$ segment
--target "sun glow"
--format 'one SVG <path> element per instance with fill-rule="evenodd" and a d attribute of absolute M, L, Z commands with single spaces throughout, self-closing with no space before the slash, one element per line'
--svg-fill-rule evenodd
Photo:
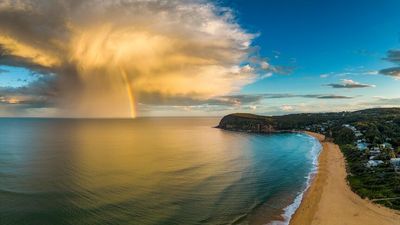
<path fill-rule="evenodd" d="M 255 80 L 258 76 L 250 69 L 242 69 L 243 61 L 248 60 L 251 41 L 255 36 L 244 31 L 234 20 L 229 11 L 223 10 L 211 3 L 194 0 L 180 2 L 155 0 L 113 1 L 83 0 L 73 4 L 66 0 L 39 1 L 28 0 L 20 2 L 20 6 L 16 7 L 12 4 L 0 4 L 0 16 L 2 11 L 25 18 L 21 21 L 25 26 L 17 26 L 14 21 L 1 21 L 0 26 L 0 53 L 9 58 L 8 62 L 34 70 L 45 71 L 55 75 L 56 81 L 48 84 L 53 92 L 46 92 L 43 99 L 48 99 L 62 116 L 81 117 L 135 117 L 142 112 L 138 106 L 144 107 L 143 112 L 149 112 L 152 104 L 174 107 L 177 101 L 183 99 L 187 102 L 203 100 L 232 93 Z M 28 25 L 31 29 L 22 29 Z"/>
<path fill-rule="evenodd" d="M 46 51 L 35 48 L 18 41 L 10 38 L 10 37 L 0 35 L 0 47 L 4 47 L 7 53 L 10 54 L 16 55 L 23 58 L 28 59 L 34 62 L 43 66 L 48 67 L 55 66 L 60 64 L 60 60 L 54 55 Z M 0 55 L 1 57 L 1 53 L 0 51 Z"/>

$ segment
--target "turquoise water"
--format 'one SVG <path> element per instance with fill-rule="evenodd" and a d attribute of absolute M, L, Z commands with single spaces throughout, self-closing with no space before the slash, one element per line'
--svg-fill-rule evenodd
<path fill-rule="evenodd" d="M 218 122 L 219 118 L 142 118 L 133 120 L 87 120 L 57 119 L 0 119 L 0 224 L 34 225 L 93 224 L 136 224 L 140 225 L 161 224 L 182 224 L 186 225 L 203 224 L 266 224 L 275 220 L 287 219 L 296 207 L 295 199 L 307 186 L 308 176 L 315 168 L 315 159 L 319 150 L 318 143 L 311 137 L 299 134 L 258 135 L 225 131 L 213 128 Z"/>

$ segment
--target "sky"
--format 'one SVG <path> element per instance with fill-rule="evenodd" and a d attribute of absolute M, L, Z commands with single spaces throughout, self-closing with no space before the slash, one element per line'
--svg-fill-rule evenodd
<path fill-rule="evenodd" d="M 123 117 L 158 116 L 220 116 L 235 112 L 244 112 L 268 115 L 277 115 L 302 112 L 316 112 L 349 111 L 375 107 L 398 107 L 400 103 L 400 35 L 400 1 L 394 0 L 346 0 L 325 1 L 319 0 L 214 0 L 187 0 L 183 1 L 139 0 L 111 1 L 91 0 L 80 1 L 74 0 L 5 0 L 0 3 L 0 116 L 7 117 Z"/>

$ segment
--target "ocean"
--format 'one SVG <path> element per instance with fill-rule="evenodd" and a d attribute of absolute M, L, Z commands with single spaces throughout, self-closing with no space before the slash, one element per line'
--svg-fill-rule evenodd
<path fill-rule="evenodd" d="M 268 135 L 233 132 L 212 128 L 219 123 L 219 118 L 140 118 L 132 120 L 126 119 L 12 119 L 2 118 L 0 122 L 0 225 L 61 225 L 66 224 L 77 225 L 100 224 L 169 225 L 190 225 L 205 224 L 209 225 L 232 224 L 286 224 L 300 202 L 302 193 L 309 183 L 311 174 L 316 171 L 316 160 L 321 147 L 318 141 L 308 135 L 288 133 Z"/>

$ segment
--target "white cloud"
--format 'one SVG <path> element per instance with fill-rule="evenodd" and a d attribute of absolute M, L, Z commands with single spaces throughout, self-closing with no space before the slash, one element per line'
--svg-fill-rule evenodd
<path fill-rule="evenodd" d="M 293 111 L 294 109 L 294 107 L 290 105 L 283 105 L 279 108 L 281 108 L 281 110 L 286 111 Z"/>
<path fill-rule="evenodd" d="M 266 70 L 270 68 L 270 64 L 266 61 L 262 61 L 260 65 L 262 69 Z"/>
<path fill-rule="evenodd" d="M 367 88 L 376 87 L 376 85 L 366 84 L 361 83 L 354 81 L 350 79 L 341 79 L 342 82 L 338 84 L 339 83 L 334 83 L 328 84 L 325 86 L 329 86 L 333 88 L 345 88 L 349 89 L 358 88 Z"/>
<path fill-rule="evenodd" d="M 260 76 L 260 79 L 265 79 L 271 77 L 272 77 L 273 73 L 269 72 L 270 73 L 266 73 Z"/>

